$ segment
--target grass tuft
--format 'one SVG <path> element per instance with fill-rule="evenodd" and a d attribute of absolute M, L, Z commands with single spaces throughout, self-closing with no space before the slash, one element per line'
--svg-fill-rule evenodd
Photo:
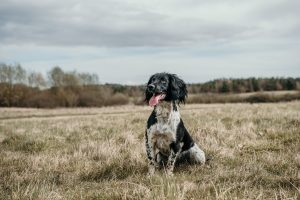
<path fill-rule="evenodd" d="M 2 144 L 6 149 L 14 151 L 19 151 L 29 153 L 37 153 L 43 151 L 45 148 L 46 150 L 46 143 L 42 141 L 30 139 L 23 135 L 15 135 L 7 138 L 2 141 Z"/>

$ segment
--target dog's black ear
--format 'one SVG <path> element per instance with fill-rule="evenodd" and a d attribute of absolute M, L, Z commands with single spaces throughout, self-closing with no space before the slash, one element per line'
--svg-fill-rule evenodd
<path fill-rule="evenodd" d="M 151 98 L 153 94 L 148 91 L 148 88 L 147 90 L 149 83 L 150 85 L 152 80 L 154 76 L 153 74 L 149 79 L 149 80 L 145 88 L 145 97 L 144 101 L 146 102 L 150 102 L 149 101 Z"/>
<path fill-rule="evenodd" d="M 178 102 L 181 103 L 185 103 L 185 99 L 187 98 L 188 94 L 185 82 L 176 75 L 174 74 L 170 74 L 170 92 L 172 96 L 172 99 L 180 101 Z"/>

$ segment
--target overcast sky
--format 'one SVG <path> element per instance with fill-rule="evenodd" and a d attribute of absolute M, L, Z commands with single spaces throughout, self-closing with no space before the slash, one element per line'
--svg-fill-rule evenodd
<path fill-rule="evenodd" d="M 285 76 L 300 77 L 300 0 L 294 0 L 183 0 L 46 0 L 1 0 L 0 7 L 0 62 L 11 64 L 16 62 L 28 69 L 45 73 L 54 66 L 58 65 L 65 70 L 73 70 L 98 74 L 102 83 L 107 82 L 133 84 L 145 83 L 151 74 L 164 71 L 178 74 L 187 82 L 202 82 L 217 78 L 222 78 Z"/>

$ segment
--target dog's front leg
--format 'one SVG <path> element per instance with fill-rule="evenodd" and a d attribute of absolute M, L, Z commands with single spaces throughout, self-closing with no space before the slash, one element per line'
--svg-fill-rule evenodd
<path fill-rule="evenodd" d="M 148 159 L 148 176 L 152 176 L 155 172 L 155 168 L 156 169 L 158 165 L 155 159 L 155 155 L 156 149 L 151 137 L 151 135 L 147 130 L 145 136 L 146 140 L 146 151 Z"/>
<path fill-rule="evenodd" d="M 172 176 L 173 176 L 173 173 L 175 162 L 177 158 L 181 151 L 181 149 L 180 145 L 175 143 L 174 141 L 172 144 L 171 142 L 170 149 L 171 151 L 169 156 L 168 159 L 166 167 L 167 175 Z"/>
<path fill-rule="evenodd" d="M 150 150 L 150 154 L 151 156 L 148 155 L 149 162 L 148 165 L 148 175 L 149 177 L 153 175 L 154 175 L 156 168 L 158 168 L 158 165 L 155 159 L 155 147 L 153 147 L 148 150 Z"/>

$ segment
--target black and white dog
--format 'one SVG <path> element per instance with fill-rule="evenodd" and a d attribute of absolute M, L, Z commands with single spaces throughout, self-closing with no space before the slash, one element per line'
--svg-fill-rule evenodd
<path fill-rule="evenodd" d="M 166 171 L 168 175 L 173 175 L 174 166 L 176 161 L 183 160 L 193 163 L 199 163 L 204 164 L 206 160 L 204 152 L 195 143 L 186 129 L 179 113 L 179 104 L 184 103 L 187 96 L 186 84 L 174 74 L 164 73 L 158 73 L 151 76 L 148 82 L 145 94 L 145 99 L 154 109 L 149 118 L 147 124 L 146 135 L 145 133 L 146 150 L 149 161 L 149 170 L 148 175 L 154 175 L 155 169 L 163 165 L 166 167 Z"/>

